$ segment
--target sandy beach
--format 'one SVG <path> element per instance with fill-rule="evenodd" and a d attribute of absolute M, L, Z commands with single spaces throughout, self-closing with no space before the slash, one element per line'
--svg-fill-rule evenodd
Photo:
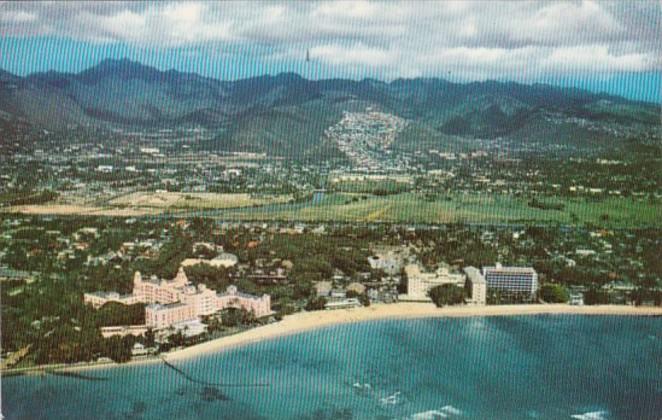
<path fill-rule="evenodd" d="M 281 321 L 251 329 L 247 331 L 209 341 L 153 357 L 135 360 L 122 364 L 110 362 L 70 365 L 39 366 L 20 370 L 27 374 L 44 373 L 47 369 L 62 371 L 80 371 L 121 366 L 130 366 L 143 364 L 162 363 L 161 358 L 170 361 L 184 360 L 207 354 L 225 351 L 245 345 L 336 325 L 390 319 L 413 319 L 443 317 L 521 316 L 522 315 L 598 315 L 621 316 L 662 316 L 662 307 L 637 307 L 621 305 L 575 306 L 564 304 L 495 305 L 491 306 L 461 306 L 438 308 L 431 303 L 399 303 L 397 304 L 379 304 L 368 307 L 327 311 L 301 312 L 287 316 Z M 7 369 L 3 374 L 10 374 L 15 370 Z"/>
<path fill-rule="evenodd" d="M 288 316 L 279 322 L 255 328 L 238 334 L 217 339 L 165 354 L 164 358 L 170 361 L 181 360 L 201 355 L 223 351 L 248 344 L 290 335 L 325 327 L 336 325 L 385 319 L 408 319 L 442 317 L 503 316 L 552 314 L 639 316 L 662 316 L 662 307 L 636 307 L 621 305 L 575 306 L 564 304 L 547 304 L 476 306 L 466 306 L 438 308 L 433 303 L 400 303 L 391 305 L 381 304 L 361 308 L 327 311 L 303 312 Z"/>

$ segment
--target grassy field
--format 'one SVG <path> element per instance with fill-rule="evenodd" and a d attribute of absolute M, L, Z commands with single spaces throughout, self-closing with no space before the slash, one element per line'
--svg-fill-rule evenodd
<path fill-rule="evenodd" d="M 126 217 L 135 216 L 165 214 L 186 216 L 191 215 L 209 216 L 227 220 L 320 222 L 327 221 L 366 223 L 379 222 L 435 224 L 450 223 L 510 224 L 546 224 L 581 225 L 591 224 L 604 227 L 625 228 L 649 227 L 662 228 L 662 201 L 641 198 L 607 197 L 598 199 L 557 197 L 547 199 L 563 209 L 544 209 L 531 206 L 531 199 L 502 194 L 449 194 L 431 198 L 421 194 L 408 192 L 383 196 L 367 194 L 332 193 L 304 202 L 291 202 L 292 197 L 288 195 L 267 195 L 192 193 L 134 193 L 113 199 L 105 206 L 81 206 L 49 204 L 8 207 L 4 211 L 31 214 L 89 215 Z"/>
<path fill-rule="evenodd" d="M 203 193 L 153 192 L 137 192 L 113 199 L 108 203 L 112 206 L 121 207 L 144 208 L 151 208 L 168 210 L 185 209 L 218 209 L 260 206 L 268 204 L 273 204 L 286 203 L 292 199 L 292 195 L 254 195 L 241 193 L 235 194 Z"/>
<path fill-rule="evenodd" d="M 556 201 L 564 204 L 563 210 L 545 210 L 529 206 L 527 199 L 506 195 L 472 194 L 456 194 L 431 200 L 420 194 L 408 193 L 385 196 L 333 193 L 328 195 L 314 204 L 290 204 L 220 212 L 218 216 L 230 219 L 263 220 L 325 221 L 371 222 L 424 223 L 448 223 L 459 222 L 492 224 L 511 223 L 557 223 L 570 225 L 590 223 L 603 226 L 626 227 L 662 226 L 662 206 L 659 201 L 652 203 L 645 199 L 619 198 L 606 198 L 599 200 L 583 198 L 555 198 Z"/>

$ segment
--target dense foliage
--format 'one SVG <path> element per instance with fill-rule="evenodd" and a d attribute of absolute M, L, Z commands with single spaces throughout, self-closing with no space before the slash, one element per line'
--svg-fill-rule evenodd
<path fill-rule="evenodd" d="M 439 307 L 461 304 L 465 302 L 465 289 L 452 284 L 445 284 L 437 286 L 430 288 L 429 295 L 435 305 Z"/>
<path fill-rule="evenodd" d="M 551 303 L 566 303 L 569 299 L 569 293 L 567 289 L 561 285 L 555 284 L 545 284 L 540 287 L 539 292 L 539 296 L 544 302 Z"/>

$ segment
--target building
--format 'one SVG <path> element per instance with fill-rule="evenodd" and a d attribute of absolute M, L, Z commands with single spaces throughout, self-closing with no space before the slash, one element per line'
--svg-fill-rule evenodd
<path fill-rule="evenodd" d="M 470 302 L 479 305 L 486 305 L 487 289 L 487 283 L 484 277 L 481 273 L 480 270 L 472 266 L 463 268 L 466 275 L 466 284 L 465 286 L 469 293 L 470 297 Z"/>
<path fill-rule="evenodd" d="M 101 327 L 100 330 L 103 337 L 106 338 L 114 336 L 119 336 L 123 337 L 128 335 L 139 336 L 143 335 L 147 332 L 148 328 L 146 325 L 125 325 L 123 326 L 117 326 Z"/>
<path fill-rule="evenodd" d="M 122 295 L 116 292 L 94 292 L 92 293 L 84 293 L 84 303 L 92 305 L 93 308 L 97 309 L 101 307 L 105 304 L 109 302 L 113 302 L 130 305 L 142 302 L 133 294 Z"/>
<path fill-rule="evenodd" d="M 112 292 L 106 292 L 88 293 L 84 295 L 84 302 L 98 308 L 111 301 L 127 304 L 138 303 L 147 303 L 145 310 L 146 327 L 156 329 L 165 329 L 179 323 L 199 320 L 201 316 L 211 315 L 221 310 L 229 308 L 243 309 L 251 313 L 257 318 L 272 314 L 269 295 L 256 296 L 239 292 L 235 286 L 229 286 L 224 293 L 218 293 L 202 284 L 196 286 L 190 283 L 184 270 L 180 267 L 176 276 L 170 280 L 159 279 L 154 276 L 144 279 L 138 271 L 134 275 L 134 286 L 132 295 L 122 295 Z"/>
<path fill-rule="evenodd" d="M 569 304 L 579 306 L 584 305 L 584 299 L 583 294 L 579 293 L 571 293 L 570 296 Z"/>
<path fill-rule="evenodd" d="M 260 297 L 253 295 L 242 293 L 237 290 L 236 286 L 232 285 L 227 288 L 225 293 L 217 295 L 217 306 L 218 310 L 229 308 L 243 309 L 254 314 L 254 316 L 258 318 L 269 315 L 272 313 L 270 306 L 270 296 L 265 294 Z"/>
<path fill-rule="evenodd" d="M 400 296 L 400 300 L 426 301 L 430 300 L 428 293 L 433 287 L 445 284 L 454 284 L 460 287 L 464 287 L 465 281 L 465 276 L 461 274 L 450 273 L 447 267 L 443 267 L 434 272 L 422 272 L 419 265 L 415 264 L 409 264 L 404 268 L 407 279 L 407 294 Z"/>
<path fill-rule="evenodd" d="M 333 284 L 331 282 L 325 281 L 319 281 L 321 282 L 316 282 L 314 285 L 316 292 L 316 296 L 319 297 L 329 297 L 330 293 L 333 288 Z"/>
<path fill-rule="evenodd" d="M 488 267 L 483 267 L 483 275 L 486 281 L 488 290 L 497 290 L 508 293 L 518 293 L 527 294 L 533 297 L 536 293 L 538 289 L 538 276 L 536 271 L 530 267 L 505 267 L 497 263 L 496 266 Z"/>
<path fill-rule="evenodd" d="M 357 298 L 346 298 L 341 300 L 332 301 L 325 304 L 325 309 L 329 310 L 340 309 L 349 309 L 363 306 Z"/>
<path fill-rule="evenodd" d="M 145 322 L 148 327 L 158 330 L 167 328 L 175 324 L 183 322 L 197 319 L 194 309 L 191 305 L 180 303 L 158 304 L 154 303 L 146 306 L 145 311 Z"/>
<path fill-rule="evenodd" d="M 191 258 L 184 259 L 181 264 L 183 267 L 190 266 L 201 264 L 205 264 L 217 268 L 223 267 L 224 268 L 229 268 L 234 266 L 238 263 L 238 259 L 236 255 L 228 253 L 223 253 L 211 259 Z"/>
<path fill-rule="evenodd" d="M 386 273 L 390 274 L 394 274 L 398 272 L 400 268 L 400 264 L 394 257 L 390 256 L 385 256 L 376 255 L 368 257 L 368 263 L 372 269 L 382 270 Z"/>

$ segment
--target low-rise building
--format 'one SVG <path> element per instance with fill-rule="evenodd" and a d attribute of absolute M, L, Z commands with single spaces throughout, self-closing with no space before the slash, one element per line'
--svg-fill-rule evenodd
<path fill-rule="evenodd" d="M 101 327 L 100 330 L 103 337 L 106 338 L 114 336 L 119 336 L 123 337 L 129 335 L 140 336 L 145 334 L 149 328 L 145 325 L 126 325 L 122 326 L 115 326 Z"/>
<path fill-rule="evenodd" d="M 234 266 L 238 263 L 238 259 L 236 255 L 228 253 L 221 253 L 221 254 L 211 259 L 193 258 L 187 258 L 182 261 L 181 265 L 185 267 L 200 264 L 205 264 L 214 267 L 218 268 L 222 267 L 225 268 L 229 268 Z"/>
<path fill-rule="evenodd" d="M 374 269 L 382 270 L 387 273 L 392 274 L 396 273 L 400 269 L 400 265 L 398 261 L 394 257 L 390 256 L 382 255 L 376 255 L 368 257 L 368 262 L 371 268 Z"/>
<path fill-rule="evenodd" d="M 409 264 L 404 268 L 407 279 L 407 294 L 400 296 L 400 300 L 429 301 L 428 293 L 433 287 L 445 284 L 453 284 L 464 288 L 465 280 L 465 275 L 458 273 L 450 273 L 447 267 L 443 267 L 433 272 L 422 272 L 418 264 Z"/>
<path fill-rule="evenodd" d="M 340 309 L 348 309 L 352 308 L 361 307 L 362 305 L 357 298 L 344 298 L 346 299 L 336 300 L 332 301 L 325 304 L 325 309 L 329 310 Z"/>
<path fill-rule="evenodd" d="M 97 309 L 101 307 L 105 304 L 109 302 L 115 302 L 127 305 L 135 304 L 141 302 L 136 295 L 132 294 L 128 294 L 122 295 L 116 292 L 94 292 L 90 293 L 84 293 L 84 303 L 89 304 L 94 308 Z"/>
<path fill-rule="evenodd" d="M 328 281 L 319 281 L 321 282 L 316 282 L 314 285 L 316 292 L 317 297 L 329 297 L 330 294 L 333 287 L 332 283 Z"/>

